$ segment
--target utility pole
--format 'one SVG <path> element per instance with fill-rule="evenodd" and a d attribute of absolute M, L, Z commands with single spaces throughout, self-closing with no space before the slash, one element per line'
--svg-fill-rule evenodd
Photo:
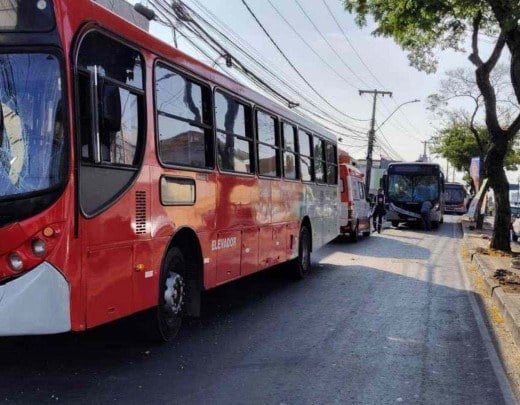
<path fill-rule="evenodd" d="M 372 164 L 372 156 L 375 137 L 375 118 L 377 99 L 378 94 L 382 96 L 388 95 L 392 98 L 392 92 L 386 91 L 380 91 L 376 89 L 374 90 L 359 90 L 359 95 L 368 94 L 373 94 L 373 104 L 371 124 L 371 128 L 369 132 L 366 163 L 366 172 L 365 179 L 366 195 L 369 196 L 370 187 Z"/>
<path fill-rule="evenodd" d="M 431 143 L 429 142 L 431 141 L 423 141 L 420 143 L 423 143 L 424 147 L 423 157 L 422 160 L 423 162 L 427 162 L 428 161 L 427 158 L 427 144 Z"/>

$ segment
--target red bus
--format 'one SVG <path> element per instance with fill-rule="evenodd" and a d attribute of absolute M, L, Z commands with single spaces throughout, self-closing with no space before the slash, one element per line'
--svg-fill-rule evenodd
<path fill-rule="evenodd" d="M 171 47 L 92 0 L 11 0 L 0 10 L 0 104 L 0 335 L 41 334 L 80 331 L 147 309 L 158 336 L 166 340 L 176 334 L 183 314 L 198 315 L 201 292 L 283 262 L 293 261 L 296 275 L 303 277 L 310 267 L 310 253 L 338 235 L 338 173 L 336 137 L 322 128 Z"/>

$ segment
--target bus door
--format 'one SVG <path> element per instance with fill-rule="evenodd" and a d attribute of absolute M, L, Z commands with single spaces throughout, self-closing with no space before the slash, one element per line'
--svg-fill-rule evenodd
<path fill-rule="evenodd" d="M 145 132 L 144 121 L 144 90 L 142 77 L 143 65 L 141 56 L 138 52 L 96 31 L 91 31 L 82 38 L 78 53 L 76 71 L 76 114 L 78 166 L 79 234 L 82 245 L 82 277 L 84 284 L 87 326 L 91 327 L 134 312 L 133 291 L 134 245 L 139 238 L 149 237 L 148 225 L 150 189 L 148 167 L 140 168 L 143 156 Z M 119 55 L 116 64 L 112 55 Z"/>

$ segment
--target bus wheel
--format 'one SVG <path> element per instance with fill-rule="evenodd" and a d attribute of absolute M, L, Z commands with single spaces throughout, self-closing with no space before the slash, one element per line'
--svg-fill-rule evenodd
<path fill-rule="evenodd" d="M 309 229 L 305 226 L 303 226 L 300 232 L 299 239 L 298 256 L 295 260 L 292 266 L 294 275 L 296 279 L 302 279 L 306 277 L 310 270 L 311 266 L 311 235 Z"/>
<path fill-rule="evenodd" d="M 159 280 L 160 284 L 159 289 L 159 300 L 156 315 L 156 330 L 158 340 L 168 341 L 175 337 L 180 328 L 186 300 L 186 290 L 183 275 L 186 269 L 184 257 L 180 249 L 174 248 L 169 251 L 166 260 L 166 264 L 161 271 Z"/>
<path fill-rule="evenodd" d="M 399 225 L 399 221 L 394 220 L 392 221 L 391 222 L 392 227 L 396 227 L 396 229 Z"/>

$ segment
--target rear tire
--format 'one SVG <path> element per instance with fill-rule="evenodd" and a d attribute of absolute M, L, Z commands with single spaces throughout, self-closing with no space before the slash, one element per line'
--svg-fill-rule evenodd
<path fill-rule="evenodd" d="M 292 271 L 293 276 L 297 279 L 302 279 L 306 277 L 310 270 L 311 266 L 311 234 L 307 226 L 302 226 L 299 237 L 298 253 L 298 257 L 293 261 L 292 266 Z"/>

